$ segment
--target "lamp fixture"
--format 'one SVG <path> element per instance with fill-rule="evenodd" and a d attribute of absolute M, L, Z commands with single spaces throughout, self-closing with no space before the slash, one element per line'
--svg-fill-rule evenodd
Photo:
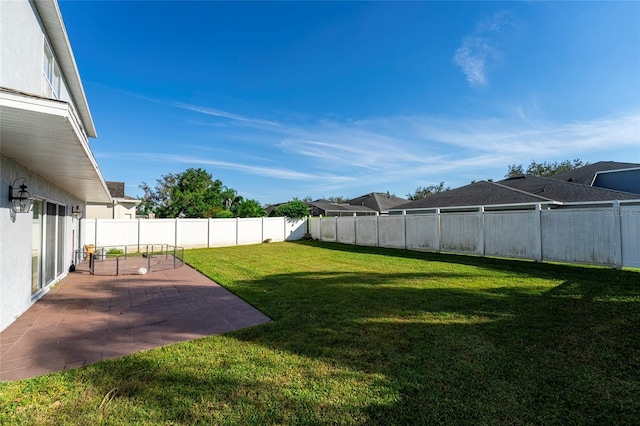
<path fill-rule="evenodd" d="M 76 207 L 72 207 L 72 214 L 74 218 L 79 219 L 82 217 L 82 211 L 79 206 L 74 206 Z"/>
<path fill-rule="evenodd" d="M 8 201 L 9 201 L 11 205 L 11 209 L 16 213 L 29 213 L 31 206 L 31 198 L 29 193 L 27 190 L 26 180 L 23 178 L 17 178 L 12 185 L 9 185 Z"/>

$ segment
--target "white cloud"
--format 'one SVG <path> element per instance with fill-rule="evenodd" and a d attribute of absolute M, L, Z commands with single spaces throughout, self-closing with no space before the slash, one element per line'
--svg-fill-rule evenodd
<path fill-rule="evenodd" d="M 462 46 L 457 49 L 453 59 L 456 65 L 460 67 L 465 76 L 470 86 L 476 88 L 484 88 L 488 87 L 488 83 L 487 74 L 490 68 L 502 58 L 502 52 L 498 49 L 498 44 L 502 31 L 505 26 L 513 26 L 509 20 L 507 12 L 503 11 L 495 13 L 491 19 L 480 21 L 477 25 L 473 33 L 463 38 Z"/>

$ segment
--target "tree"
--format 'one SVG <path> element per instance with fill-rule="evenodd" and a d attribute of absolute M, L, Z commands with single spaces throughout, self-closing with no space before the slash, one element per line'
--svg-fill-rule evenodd
<path fill-rule="evenodd" d="M 257 200 L 248 199 L 240 202 L 237 207 L 236 216 L 241 218 L 258 217 L 262 217 L 267 216 L 267 212 Z"/>
<path fill-rule="evenodd" d="M 287 203 L 281 205 L 276 208 L 272 213 L 273 216 L 280 217 L 287 217 L 295 219 L 301 219 L 308 216 L 309 212 L 308 207 L 306 203 L 300 200 L 294 200 Z"/>
<path fill-rule="evenodd" d="M 190 168 L 181 173 L 163 175 L 158 181 L 154 190 L 144 182 L 139 187 L 145 191 L 143 202 L 143 214 L 155 213 L 156 217 L 163 218 L 188 217 L 186 218 L 213 217 L 224 209 L 223 183 L 219 180 L 213 180 L 211 175 L 203 169 L 196 169 Z"/>
<path fill-rule="evenodd" d="M 429 196 L 441 193 L 447 191 L 451 189 L 449 186 L 445 187 L 443 181 L 436 185 L 432 185 L 425 187 L 418 187 L 413 194 L 407 194 L 408 199 L 412 201 L 428 197 Z"/>
<path fill-rule="evenodd" d="M 348 200 L 346 197 L 340 196 L 332 196 L 324 199 L 327 201 L 333 203 L 340 204 L 344 203 Z"/>
<path fill-rule="evenodd" d="M 508 171 L 505 177 L 507 178 L 526 174 L 541 177 L 549 177 L 561 173 L 590 164 L 577 158 L 573 160 L 566 160 L 559 162 L 546 162 L 538 163 L 533 159 L 527 168 L 526 173 L 523 170 L 523 166 L 513 164 L 508 167 Z"/>

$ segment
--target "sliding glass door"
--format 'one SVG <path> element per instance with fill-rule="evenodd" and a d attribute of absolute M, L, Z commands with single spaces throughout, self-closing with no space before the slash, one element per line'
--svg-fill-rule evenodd
<path fill-rule="evenodd" d="M 66 228 L 66 207 L 55 203 L 35 200 L 33 204 L 32 249 L 32 282 L 31 289 L 33 295 L 50 284 L 63 273 L 65 264 Z"/>

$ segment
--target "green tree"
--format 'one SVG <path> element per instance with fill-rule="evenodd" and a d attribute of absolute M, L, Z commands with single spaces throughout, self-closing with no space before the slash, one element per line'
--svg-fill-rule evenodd
<path fill-rule="evenodd" d="M 307 205 L 304 201 L 298 200 L 294 200 L 287 203 L 283 204 L 279 206 L 272 212 L 272 216 L 281 217 L 287 217 L 295 219 L 300 219 L 304 218 L 309 215 L 309 210 Z"/>
<path fill-rule="evenodd" d="M 248 199 L 246 200 L 242 200 L 238 205 L 236 211 L 236 216 L 241 218 L 258 217 L 262 217 L 267 216 L 267 212 L 257 200 Z"/>
<path fill-rule="evenodd" d="M 413 194 L 407 194 L 408 199 L 412 201 L 428 197 L 429 196 L 441 193 L 447 191 L 451 189 L 449 186 L 445 187 L 444 184 L 444 180 L 437 185 L 430 185 L 426 187 L 418 187 Z"/>
<path fill-rule="evenodd" d="M 522 165 L 513 164 L 508 166 L 508 171 L 505 177 L 507 178 L 526 174 L 541 177 L 548 177 L 590 164 L 577 158 L 573 160 L 565 160 L 558 162 L 546 162 L 538 163 L 534 160 L 531 161 L 525 172 Z"/>
<path fill-rule="evenodd" d="M 143 214 L 155 213 L 158 218 L 165 218 L 185 217 L 190 218 L 213 217 L 224 209 L 223 183 L 219 180 L 213 180 L 211 175 L 203 169 L 190 168 L 181 173 L 164 175 L 158 180 L 154 190 L 144 182 L 139 187 L 145 191 Z"/>

